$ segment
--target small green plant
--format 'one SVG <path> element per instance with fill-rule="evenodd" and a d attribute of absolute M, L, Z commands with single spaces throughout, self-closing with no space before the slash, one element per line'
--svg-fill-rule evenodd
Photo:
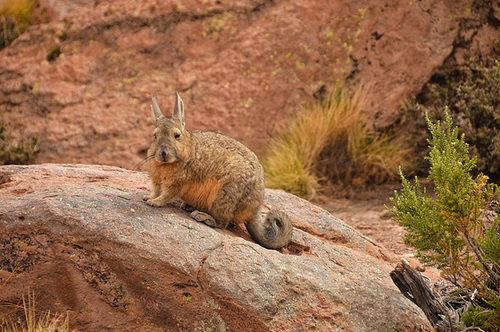
<path fill-rule="evenodd" d="M 327 99 L 301 111 L 271 139 L 263 160 L 266 177 L 266 186 L 273 188 L 278 188 L 306 198 L 311 198 L 320 190 L 322 182 L 329 181 L 333 183 L 362 187 L 368 183 L 381 183 L 394 177 L 398 166 L 402 163 L 407 152 L 398 140 L 390 139 L 387 135 L 372 132 L 368 126 L 364 107 L 367 94 L 365 89 L 359 88 L 352 93 L 339 83 Z"/>
<path fill-rule="evenodd" d="M 0 49 L 1 49 L 7 46 L 15 39 L 26 30 L 31 16 L 31 12 L 35 2 L 34 0 L 9 0 L 0 2 Z"/>
<path fill-rule="evenodd" d="M 49 52 L 48 52 L 46 57 L 47 61 L 52 62 L 56 60 L 60 55 L 61 54 L 61 50 L 59 45 L 56 45 L 52 47 Z"/>
<path fill-rule="evenodd" d="M 474 305 L 466 311 L 462 313 L 460 317 L 464 325 L 468 327 L 479 327 L 482 329 L 476 331 L 500 331 L 500 301 L 497 300 L 488 302 L 489 305 L 491 305 L 492 309 L 486 309 L 482 306 L 478 305 Z"/>
<path fill-rule="evenodd" d="M 403 188 L 400 194 L 396 193 L 391 200 L 394 206 L 390 211 L 396 221 L 408 231 L 405 237 L 405 243 L 416 248 L 418 257 L 426 264 L 436 266 L 442 270 L 447 278 L 455 284 L 471 291 L 478 290 L 478 296 L 484 305 L 481 310 L 475 308 L 464 314 L 464 323 L 468 324 L 472 319 L 477 326 L 490 331 L 497 331 L 500 324 L 500 220 L 495 216 L 492 220 L 487 218 L 485 211 L 498 197 L 499 193 L 497 185 L 488 182 L 488 177 L 481 173 L 473 177 L 472 172 L 476 165 L 477 157 L 469 158 L 469 148 L 464 135 L 459 136 L 458 128 L 454 128 L 451 116 L 446 110 L 443 129 L 441 122 L 433 123 L 427 115 L 427 123 L 432 138 L 429 141 L 430 154 L 427 158 L 430 162 L 429 179 L 434 186 L 435 198 L 429 197 L 425 188 L 422 189 L 417 177 L 413 186 L 400 170 Z M 488 329 L 488 326 L 497 326 L 497 329 Z"/>
<path fill-rule="evenodd" d="M 24 140 L 18 143 L 13 142 L 9 142 L 7 139 L 5 126 L 0 122 L 0 165 L 13 164 L 24 164 L 28 163 L 35 153 L 39 152 L 38 140 L 35 136 Z"/>

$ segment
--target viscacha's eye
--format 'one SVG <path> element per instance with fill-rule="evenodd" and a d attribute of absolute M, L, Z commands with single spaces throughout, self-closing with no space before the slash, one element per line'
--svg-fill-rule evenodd
<path fill-rule="evenodd" d="M 176 139 L 180 139 L 181 135 L 182 134 L 178 134 L 178 133 L 174 135 L 175 140 Z"/>

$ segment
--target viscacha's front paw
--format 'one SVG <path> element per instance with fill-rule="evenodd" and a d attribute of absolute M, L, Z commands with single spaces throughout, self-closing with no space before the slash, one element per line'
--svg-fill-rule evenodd
<path fill-rule="evenodd" d="M 154 199 L 147 199 L 146 203 L 151 206 L 157 207 L 161 207 L 165 205 L 167 203 L 162 199 L 156 198 Z"/>
<path fill-rule="evenodd" d="M 150 200 L 154 198 L 154 195 L 152 194 L 147 195 L 143 196 L 142 200 L 143 199 L 145 201 L 146 201 Z"/>

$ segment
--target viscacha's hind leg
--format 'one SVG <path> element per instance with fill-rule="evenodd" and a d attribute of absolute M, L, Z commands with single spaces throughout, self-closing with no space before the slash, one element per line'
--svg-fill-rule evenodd
<path fill-rule="evenodd" d="M 223 229 L 228 227 L 229 221 L 219 219 L 215 219 L 214 217 L 207 213 L 196 210 L 190 214 L 191 217 L 199 222 L 202 222 L 209 226 L 216 228 L 221 228 Z"/>
<path fill-rule="evenodd" d="M 229 223 L 234 221 L 235 214 L 235 210 L 237 207 L 237 202 L 241 199 L 236 195 L 228 195 L 222 193 L 233 192 L 238 192 L 238 187 L 231 188 L 226 185 L 219 193 L 217 198 L 214 201 L 208 213 L 197 211 L 192 212 L 191 215 L 195 220 L 202 222 L 212 227 L 220 228 L 224 229 L 228 227 Z"/>

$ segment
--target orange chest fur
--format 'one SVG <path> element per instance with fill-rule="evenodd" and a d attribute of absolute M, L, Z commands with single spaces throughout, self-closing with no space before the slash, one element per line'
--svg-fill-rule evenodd
<path fill-rule="evenodd" d="M 166 186 L 170 187 L 173 186 L 176 181 L 175 179 L 179 177 L 179 168 L 177 164 L 160 164 L 153 160 L 150 161 L 149 174 L 151 179 L 153 183 L 158 184 L 162 186 Z"/>
<path fill-rule="evenodd" d="M 183 165 L 174 164 L 168 165 L 152 164 L 149 171 L 152 181 L 158 184 L 165 189 L 168 188 L 176 192 L 178 197 L 198 210 L 209 212 L 212 208 L 214 202 L 217 197 L 222 185 L 220 181 L 213 178 L 202 181 L 193 178 L 188 180 L 182 178 L 187 175 L 182 174 L 180 167 Z"/>
<path fill-rule="evenodd" d="M 217 197 L 221 188 L 221 183 L 215 179 L 208 179 L 202 182 L 196 181 L 186 183 L 181 186 L 179 192 L 178 196 L 185 202 L 189 204 L 195 208 L 202 211 L 209 212 L 212 208 L 213 204 Z"/>

